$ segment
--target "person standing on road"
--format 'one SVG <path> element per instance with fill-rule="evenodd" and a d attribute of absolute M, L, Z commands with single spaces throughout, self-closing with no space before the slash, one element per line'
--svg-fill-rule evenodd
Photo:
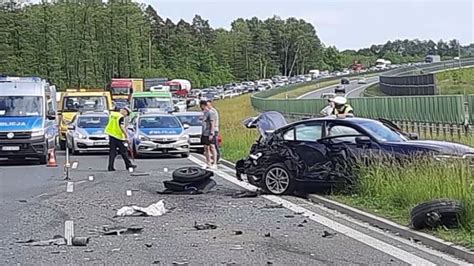
<path fill-rule="evenodd" d="M 202 135 L 201 142 L 204 146 L 204 152 L 206 160 L 206 168 L 217 169 L 217 164 L 210 159 L 216 158 L 216 152 L 214 142 L 216 128 L 215 130 L 215 124 L 216 120 L 215 113 L 211 111 L 210 107 L 208 106 L 208 102 L 204 100 L 205 101 L 200 101 L 200 106 L 204 114 L 203 118 L 202 127 Z"/>
<path fill-rule="evenodd" d="M 128 150 L 124 143 L 130 144 L 128 138 L 127 132 L 125 126 L 125 119 L 132 111 L 127 107 L 123 107 L 125 108 L 120 109 L 120 112 L 111 112 L 109 118 L 108 123 L 105 129 L 105 134 L 109 135 L 109 143 L 110 147 L 109 154 L 108 171 L 115 171 L 114 166 L 114 162 L 118 152 L 121 156 L 125 163 L 126 169 L 132 168 L 136 168 L 137 166 L 133 164 L 130 160 L 128 156 Z"/>
<path fill-rule="evenodd" d="M 207 102 L 211 112 L 214 112 L 215 116 L 215 121 L 214 144 L 216 152 L 216 158 L 213 158 L 214 162 L 214 164 L 218 164 L 221 157 L 220 149 L 218 141 L 219 131 L 219 113 L 217 109 L 212 105 L 212 100 L 208 100 Z"/>
<path fill-rule="evenodd" d="M 333 99 L 334 104 L 334 108 L 332 114 L 333 115 L 334 115 L 337 117 L 354 117 L 353 109 L 348 103 L 347 105 L 347 100 L 346 98 L 341 96 L 338 96 Z"/>

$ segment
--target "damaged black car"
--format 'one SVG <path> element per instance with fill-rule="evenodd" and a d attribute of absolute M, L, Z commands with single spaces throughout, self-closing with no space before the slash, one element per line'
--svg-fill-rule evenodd
<path fill-rule="evenodd" d="M 474 149 L 468 146 L 450 142 L 425 140 L 418 140 L 417 135 L 403 132 L 395 124 L 385 120 L 381 121 L 361 118 L 333 118 L 329 117 L 310 119 L 288 124 L 285 119 L 280 113 L 272 111 L 263 113 L 257 117 L 247 119 L 244 123 L 247 128 L 258 128 L 260 136 L 256 143 L 252 145 L 249 156 L 236 162 L 236 172 L 238 179 L 245 175 L 250 183 L 257 186 L 272 194 L 280 195 L 290 194 L 296 189 L 313 187 L 324 188 L 344 184 L 356 178 L 354 168 L 365 159 L 389 158 L 403 158 L 419 156 L 430 156 L 436 159 L 449 157 L 456 158 L 472 158 L 474 154 Z"/>

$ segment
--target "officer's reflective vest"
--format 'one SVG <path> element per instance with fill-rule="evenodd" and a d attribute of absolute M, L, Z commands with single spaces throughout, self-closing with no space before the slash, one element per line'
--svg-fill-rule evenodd
<path fill-rule="evenodd" d="M 345 104 L 342 108 L 340 112 L 339 110 L 335 108 L 333 109 L 333 113 L 332 113 L 333 115 L 344 114 L 348 114 L 352 111 L 353 113 L 353 109 L 349 104 Z"/>
<path fill-rule="evenodd" d="M 123 132 L 120 126 L 119 121 L 123 116 L 121 113 L 117 112 L 111 112 L 110 116 L 109 117 L 108 123 L 105 129 L 105 133 L 110 136 L 120 140 L 125 140 L 128 138 L 127 137 Z"/>

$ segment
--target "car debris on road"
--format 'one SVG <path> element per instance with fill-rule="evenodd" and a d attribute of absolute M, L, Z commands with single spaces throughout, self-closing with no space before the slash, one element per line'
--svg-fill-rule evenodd
<path fill-rule="evenodd" d="M 161 200 L 156 203 L 149 205 L 148 207 L 128 206 L 123 207 L 118 210 L 116 215 L 117 217 L 130 216 L 160 216 L 166 213 L 168 211 L 167 210 L 164 205 L 164 202 L 165 201 Z"/>
<path fill-rule="evenodd" d="M 57 235 L 55 235 L 52 239 L 44 240 L 33 240 L 35 239 L 21 240 L 20 240 L 15 243 L 23 244 L 26 246 L 54 246 L 67 245 L 66 240 L 63 236 Z"/>
<path fill-rule="evenodd" d="M 233 199 L 234 198 L 250 198 L 259 197 L 257 196 L 261 195 L 261 191 L 249 191 L 245 190 L 247 191 L 240 191 L 231 195 Z"/>
<path fill-rule="evenodd" d="M 195 222 L 194 227 L 195 228 L 198 230 L 210 230 L 217 229 L 217 225 L 209 223 L 201 224 L 197 224 L 199 223 Z"/>
<path fill-rule="evenodd" d="M 100 233 L 103 235 L 115 235 L 119 236 L 125 234 L 137 234 L 142 232 L 143 228 L 144 227 L 131 226 L 129 227 L 110 227 L 112 228 L 107 227 L 103 227 L 103 231 Z"/>

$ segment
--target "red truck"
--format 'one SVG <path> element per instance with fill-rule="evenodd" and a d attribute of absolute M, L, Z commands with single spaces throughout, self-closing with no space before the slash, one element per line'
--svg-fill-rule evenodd
<path fill-rule="evenodd" d="M 174 95 L 180 97 L 187 97 L 189 93 L 191 90 L 191 85 L 190 81 L 182 79 L 174 79 L 170 81 L 165 82 L 167 83 L 165 84 L 170 87 L 170 92 Z"/>

